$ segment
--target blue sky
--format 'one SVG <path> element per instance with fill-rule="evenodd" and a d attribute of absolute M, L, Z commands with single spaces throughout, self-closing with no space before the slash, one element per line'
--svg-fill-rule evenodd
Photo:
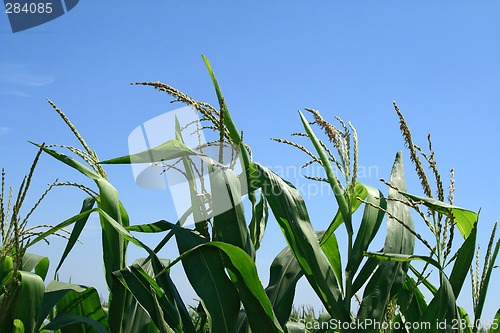
<path fill-rule="evenodd" d="M 438 165 L 444 178 L 451 167 L 455 168 L 456 184 L 455 203 L 475 211 L 481 209 L 479 241 L 484 253 L 492 224 L 499 218 L 497 189 L 500 185 L 498 141 L 500 70 L 500 3 L 493 1 L 470 2 L 362 1 L 290 1 L 232 3 L 228 1 L 209 4 L 200 0 L 187 3 L 126 1 L 116 2 L 81 1 L 73 10 L 51 22 L 20 33 L 11 33 L 6 14 L 0 14 L 0 165 L 6 169 L 9 183 L 15 185 L 28 170 L 36 149 L 26 141 L 77 145 L 74 138 L 44 99 L 49 97 L 65 112 L 103 160 L 128 153 L 127 139 L 132 130 L 150 119 L 176 108 L 167 96 L 147 87 L 128 85 L 136 81 L 160 81 L 170 84 L 197 99 L 216 104 L 216 99 L 201 57 L 204 53 L 212 63 L 235 121 L 252 149 L 256 161 L 275 168 L 301 165 L 307 159 L 297 151 L 270 141 L 271 137 L 290 138 L 289 134 L 302 128 L 296 111 L 305 107 L 317 108 L 330 121 L 337 115 L 353 123 L 359 133 L 361 166 L 375 171 L 360 180 L 383 189 L 377 178 L 387 178 L 396 152 L 404 148 L 391 102 L 396 101 L 409 122 L 416 143 L 425 146 L 427 133 L 431 131 Z M 107 170 L 135 224 L 151 222 L 161 218 L 172 218 L 168 192 L 139 189 L 128 166 L 108 166 Z M 76 248 L 61 271 L 61 279 L 96 286 L 105 295 L 105 289 L 99 247 L 100 238 L 97 216 L 82 236 L 83 244 Z M 57 189 L 47 199 L 31 222 L 54 224 L 77 212 L 85 195 L 75 190 Z M 30 200 L 35 201 L 47 184 L 55 180 L 86 181 L 78 174 L 43 155 L 33 186 Z M 269 264 L 285 243 L 276 223 L 271 221 L 258 257 L 258 264 L 263 283 L 267 284 Z M 312 196 L 307 202 L 315 229 L 325 229 L 336 210 L 332 195 Z M 36 251 L 49 256 L 54 267 L 65 241 L 53 238 L 50 246 L 39 246 Z M 498 307 L 499 289 L 491 288 L 483 318 L 491 320 Z M 302 281 L 296 303 L 320 305 Z M 410 192 L 422 194 L 409 161 L 405 159 Z M 175 272 L 187 299 L 195 298 L 180 274 Z M 465 289 L 460 302 L 468 310 L 471 306 L 469 292 Z M 144 254 L 131 248 L 130 261 Z M 299 186 L 305 182 L 288 174 Z M 175 251 L 164 255 L 174 258 Z"/>

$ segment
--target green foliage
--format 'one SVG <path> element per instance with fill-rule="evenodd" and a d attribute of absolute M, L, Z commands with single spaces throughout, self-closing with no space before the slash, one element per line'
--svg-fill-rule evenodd
<path fill-rule="evenodd" d="M 337 118 L 337 127 L 325 120 L 317 110 L 305 109 L 314 119 L 311 123 L 301 111 L 297 120 L 304 132 L 294 134 L 305 141 L 305 145 L 282 139 L 273 139 L 303 151 L 310 159 L 302 166 L 320 165 L 325 176 L 308 179 L 329 183 L 335 202 L 334 218 L 326 230 L 315 230 L 303 198 L 292 184 L 253 160 L 250 150 L 233 120 L 210 63 L 203 57 L 211 78 L 219 104 L 216 108 L 207 103 L 197 101 L 168 85 L 157 82 L 140 82 L 136 84 L 151 86 L 172 96 L 174 100 L 192 106 L 203 116 L 195 129 L 212 128 L 219 138 L 206 146 L 219 147 L 218 161 L 209 160 L 201 147 L 188 147 L 184 142 L 185 129 L 177 120 L 172 129 L 175 139 L 139 153 L 100 161 L 62 111 L 49 102 L 79 141 L 83 149 L 63 146 L 76 156 L 70 156 L 42 144 L 29 173 L 14 198 L 12 188 L 6 195 L 4 171 L 0 201 L 2 245 L 0 249 L 0 332 L 108 332 L 113 333 L 194 332 L 338 332 L 343 331 L 378 332 L 383 324 L 432 323 L 432 327 L 421 331 L 451 331 L 452 327 L 440 328 L 439 322 L 465 321 L 471 325 L 465 332 L 479 332 L 472 324 L 480 321 L 491 277 L 500 246 L 493 230 L 484 261 L 483 271 L 479 272 L 479 253 L 476 249 L 479 214 L 454 205 L 453 172 L 447 203 L 430 138 L 428 154 L 414 144 L 410 131 L 398 107 L 394 104 L 409 155 L 422 186 L 424 195 L 410 194 L 406 184 L 402 152 L 397 153 L 387 186 L 387 196 L 381 190 L 357 181 L 358 155 L 358 138 L 354 127 Z M 159 173 L 172 168 L 180 170 L 189 185 L 191 206 L 176 223 L 161 221 L 139 225 L 132 224 L 115 188 L 108 180 L 103 164 L 126 164 L 147 163 L 158 167 Z M 95 288 L 54 281 L 45 286 L 49 263 L 47 258 L 28 253 L 26 249 L 52 235 L 65 234 L 65 228 L 72 226 L 67 245 L 56 267 L 57 273 L 73 249 L 92 212 L 99 214 L 102 232 L 104 276 L 110 291 L 109 308 L 103 307 Z M 26 225 L 29 217 L 47 193 L 48 189 L 24 219 L 19 216 L 39 156 L 43 152 L 84 175 L 95 187 L 70 182 L 56 184 L 77 187 L 86 194 L 80 212 L 60 223 L 41 230 Z M 288 245 L 276 256 L 270 267 L 270 281 L 265 289 L 258 275 L 255 262 L 271 212 L 278 224 Z M 317 317 L 311 308 L 293 308 L 296 285 L 304 275 L 326 310 Z M 198 305 L 187 308 L 170 275 L 170 267 L 180 263 L 198 298 Z M 468 273 L 472 275 L 474 316 L 467 314 L 457 303 Z M 149 256 L 126 266 L 125 259 L 129 243 L 144 249 Z M 133 236 L 136 232 L 166 234 L 158 244 L 149 245 Z M 175 242 L 180 255 L 176 258 L 160 259 L 157 254 L 169 242 Z M 239 157 L 226 166 L 223 162 L 224 145 L 232 147 Z M 422 220 L 434 239 L 423 239 L 414 216 Z M 385 230 L 385 240 L 383 249 L 374 249 L 372 241 Z M 415 242 L 420 242 L 429 253 L 415 253 Z M 183 225 L 190 215 L 195 222 L 193 230 Z M 200 160 L 209 173 L 204 179 L 198 167 Z M 247 192 L 250 212 L 244 212 L 244 196 Z M 464 240 L 457 246 L 454 231 L 459 231 Z M 339 247 L 338 237 L 347 239 L 346 249 Z M 423 166 L 426 161 L 433 175 L 428 176 Z M 359 221 L 354 221 L 360 207 L 364 210 Z M 234 165 L 239 161 L 242 171 L 239 175 Z M 230 209 L 223 209 L 226 198 L 231 204 Z M 434 267 L 435 277 L 427 272 L 429 266 Z M 324 328 L 334 321 L 336 327 Z M 366 326 L 367 321 L 378 325 Z"/>

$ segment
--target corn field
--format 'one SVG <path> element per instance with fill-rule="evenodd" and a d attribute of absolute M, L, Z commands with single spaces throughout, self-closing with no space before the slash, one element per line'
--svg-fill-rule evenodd
<path fill-rule="evenodd" d="M 167 84 L 156 82 L 139 82 L 135 84 L 152 87 L 170 96 L 174 102 L 185 104 L 197 110 L 202 120 L 195 130 L 208 129 L 215 132 L 218 139 L 207 144 L 216 150 L 219 160 L 207 158 L 204 147 L 190 147 L 185 142 L 186 129 L 177 122 L 172 130 L 176 138 L 146 151 L 101 161 L 63 112 L 52 101 L 48 101 L 80 142 L 81 147 L 32 143 L 38 150 L 30 171 L 17 189 L 7 186 L 8 172 L 2 170 L 2 186 L 0 196 L 1 243 L 0 256 L 0 333 L 27 332 L 105 332 L 116 333 L 187 332 L 240 333 L 311 332 L 500 332 L 500 309 L 488 327 L 482 326 L 482 313 L 500 245 L 493 228 L 485 256 L 481 259 L 477 249 L 478 213 L 454 205 L 454 171 L 446 183 L 437 167 L 430 135 L 425 150 L 415 144 L 407 122 L 395 102 L 394 107 L 407 151 L 396 153 L 389 179 L 381 181 L 380 189 L 358 182 L 358 138 L 354 125 L 341 119 L 325 120 L 318 110 L 306 109 L 298 112 L 293 141 L 281 138 L 272 139 L 304 160 L 304 168 L 315 164 L 324 170 L 324 177 L 310 177 L 309 182 L 326 182 L 333 192 L 335 216 L 326 230 L 316 230 L 303 198 L 293 185 L 253 159 L 251 151 L 233 120 L 210 63 L 204 58 L 219 103 L 217 107 L 194 99 Z M 131 221 L 116 189 L 109 181 L 104 169 L 113 164 L 149 163 L 159 171 L 177 170 L 190 185 L 190 207 L 178 221 L 153 221 L 147 224 L 135 224 Z M 49 259 L 30 252 L 32 246 L 51 237 L 64 237 L 68 241 L 56 267 L 56 273 L 74 247 L 91 214 L 99 215 L 101 229 L 104 275 L 110 294 L 107 302 L 102 302 L 96 289 L 48 279 Z M 30 226 L 29 219 L 51 189 L 57 186 L 78 187 L 85 195 L 80 212 L 62 222 L 51 225 Z M 22 208 L 41 154 L 46 154 L 89 179 L 93 186 L 69 182 L 51 184 L 32 208 Z M 268 285 L 259 278 L 255 262 L 268 223 L 277 223 L 288 245 L 272 260 Z M 323 305 L 324 312 L 318 314 L 311 308 L 294 309 L 295 288 L 301 278 L 305 278 Z M 181 265 L 198 298 L 198 304 L 191 308 L 181 296 L 169 272 L 174 265 Z M 138 258 L 132 266 L 125 264 L 128 246 L 136 246 L 148 252 L 147 258 Z M 473 294 L 473 313 L 467 313 L 456 299 L 464 292 Z M 409 172 L 416 172 L 422 189 L 409 189 L 404 175 Z M 157 245 L 138 240 L 137 234 L 160 234 L 163 238 Z M 159 253 L 167 243 L 174 243 L 180 253 L 164 259 Z M 207 169 L 210 192 L 196 181 L 202 167 Z M 214 193 L 227 193 L 231 208 L 218 212 L 223 197 Z M 225 164 L 224 147 L 231 147 L 238 157 Z M 377 234 L 385 238 L 383 248 L 374 248 L 372 243 Z M 413 168 L 403 166 L 403 154 L 409 155 Z M 472 291 L 462 288 L 470 276 Z M 338 237 L 346 238 L 346 247 L 340 247 Z M 191 228 L 185 222 L 189 217 L 195 222 Z M 422 237 L 424 231 L 434 237 Z"/>

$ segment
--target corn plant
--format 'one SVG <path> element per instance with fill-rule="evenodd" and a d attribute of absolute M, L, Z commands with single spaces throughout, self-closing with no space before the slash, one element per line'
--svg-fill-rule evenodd
<path fill-rule="evenodd" d="M 175 101 L 190 105 L 202 115 L 201 123 L 191 124 L 198 130 L 212 128 L 219 137 L 207 144 L 219 148 L 218 157 L 209 159 L 202 147 L 190 147 L 185 144 L 187 125 L 177 122 L 172 130 L 176 138 L 144 152 L 100 161 L 62 111 L 49 102 L 78 139 L 84 149 L 59 145 L 76 155 L 76 159 L 55 150 L 52 146 L 38 145 L 41 150 L 84 175 L 95 183 L 97 189 L 70 182 L 63 184 L 77 187 L 87 194 L 80 213 L 37 235 L 30 246 L 70 225 L 74 227 L 56 270 L 60 268 L 75 244 L 91 213 L 99 213 L 102 230 L 103 259 L 110 296 L 108 313 L 93 303 L 95 317 L 86 312 L 70 313 L 63 297 L 74 297 L 73 304 L 81 304 L 86 293 L 94 295 L 92 288 L 78 288 L 54 282 L 45 291 L 36 323 L 30 331 L 59 329 L 63 332 L 234 332 L 304 332 L 308 331 L 291 317 L 296 284 L 304 276 L 326 309 L 316 322 L 335 323 L 333 327 L 313 329 L 317 332 L 396 331 L 375 325 L 417 323 L 434 325 L 424 331 L 454 331 L 452 326 L 439 327 L 440 322 L 471 323 L 466 312 L 455 303 L 469 272 L 473 276 L 474 322 L 480 319 L 488 286 L 499 248 L 493 232 L 486 256 L 482 274 L 471 270 L 476 244 L 478 214 L 453 205 L 453 177 L 447 203 L 430 141 L 428 154 L 413 144 L 411 134 L 401 113 L 395 105 L 409 153 L 424 190 L 424 195 L 410 194 L 407 189 L 402 152 L 397 153 L 387 185 L 387 197 L 378 189 L 358 181 L 358 140 L 354 127 L 338 118 L 338 128 L 326 121 L 317 110 L 305 109 L 313 118 L 312 123 L 299 111 L 303 131 L 295 134 L 312 147 L 281 139 L 274 139 L 297 148 L 310 156 L 304 167 L 315 164 L 323 167 L 325 177 L 310 180 L 328 182 L 338 207 L 330 225 L 325 231 L 315 230 L 303 198 L 292 184 L 253 160 L 250 148 L 243 141 L 243 133 L 237 129 L 208 60 L 204 57 L 218 100 L 218 108 L 195 100 L 169 85 L 157 82 L 137 82 L 169 94 Z M 176 221 L 162 220 L 145 224 L 131 224 L 116 190 L 109 181 L 101 164 L 126 164 L 147 163 L 158 167 L 158 172 L 173 170 L 183 174 L 190 187 L 190 208 Z M 255 262 L 268 220 L 269 207 L 288 244 L 274 260 L 270 268 L 270 281 L 265 289 L 258 275 Z M 181 264 L 191 285 L 199 298 L 199 303 L 190 310 L 184 303 L 170 275 L 170 267 Z M 130 244 L 146 250 L 147 257 L 129 266 L 125 264 L 126 248 Z M 237 175 L 234 163 L 224 164 L 224 145 L 239 153 L 242 173 Z M 137 233 L 165 233 L 164 238 L 153 248 L 133 235 Z M 159 254 L 167 242 L 175 241 L 179 254 L 176 258 L 160 259 Z M 385 243 L 382 249 L 373 249 L 372 242 L 386 217 Z M 421 236 L 412 215 L 418 216 L 436 239 L 430 242 Z M 430 165 L 437 188 L 435 199 L 419 155 Z M 434 286 L 427 271 L 430 266 L 437 268 L 439 287 Z M 423 255 L 414 254 L 415 242 L 421 242 L 430 252 Z M 216 193 L 226 193 L 232 207 L 221 212 L 222 197 Z M 343 228 L 347 239 L 346 251 L 341 249 L 337 240 Z M 242 196 L 247 191 L 251 211 L 246 215 L 243 209 Z M 464 240 L 453 253 L 456 229 Z M 428 302 L 423 295 L 421 288 L 427 288 L 434 297 Z M 183 224 L 189 215 L 196 221 L 192 229 Z M 201 168 L 210 169 L 207 179 L 197 180 L 202 175 Z M 360 222 L 354 221 L 356 211 L 364 207 Z M 424 261 L 424 269 L 418 270 L 411 262 Z M 327 141 L 320 140 L 315 125 L 326 135 Z M 477 326 L 471 325 L 459 331 L 476 332 Z M 203 186 L 204 180 L 210 184 L 210 193 Z M 341 252 L 347 260 L 343 265 Z"/>
<path fill-rule="evenodd" d="M 358 149 L 356 133 L 352 125 L 347 126 L 339 119 L 341 131 L 324 120 L 316 110 L 308 110 L 338 152 L 336 157 L 325 143 L 319 140 L 303 114 L 298 112 L 305 132 L 296 134 L 310 140 L 316 152 L 312 153 L 303 146 L 286 140 L 276 140 L 299 148 L 312 158 L 305 166 L 318 162 L 325 170 L 326 177 L 320 180 L 330 184 L 339 208 L 333 221 L 325 232 L 316 232 L 313 228 L 303 199 L 293 186 L 263 166 L 250 160 L 240 135 L 231 119 L 223 96 L 209 64 L 206 60 L 219 100 L 220 112 L 206 103 L 196 102 L 170 86 L 159 83 L 138 83 L 152 86 L 173 96 L 179 101 L 192 105 L 202 113 L 211 110 L 211 115 L 206 117 L 221 134 L 221 142 L 225 138 L 245 152 L 243 163 L 250 193 L 261 191 L 261 201 L 269 205 L 289 245 L 275 260 L 271 269 L 271 280 L 266 292 L 275 313 L 269 312 L 257 322 L 237 283 L 237 267 L 228 266 L 228 252 L 222 253 L 222 261 L 209 266 L 206 256 L 194 256 L 201 247 L 220 246 L 214 240 L 226 242 L 223 237 L 217 239 L 217 224 L 213 223 L 212 242 L 205 225 L 201 232 L 196 233 L 166 221 L 128 228 L 133 231 L 150 232 L 170 231 L 164 241 L 175 235 L 181 256 L 171 264 L 181 261 L 191 283 L 202 300 L 200 309 L 207 320 L 208 326 L 212 331 L 230 331 L 237 319 L 237 331 L 246 332 L 249 327 L 254 331 L 273 331 L 292 327 L 288 322 L 295 286 L 300 277 L 305 276 L 322 302 L 330 318 L 336 320 L 338 331 L 379 331 L 376 325 L 367 328 L 362 322 L 384 324 L 396 321 L 403 324 L 409 322 L 431 323 L 461 321 L 466 318 L 455 302 L 470 266 L 470 247 L 475 245 L 477 214 L 445 202 L 441 194 L 435 199 L 430 195 L 421 164 L 416 154 L 404 119 L 396 107 L 417 173 L 425 186 L 427 197 L 412 195 L 407 192 L 401 152 L 397 154 L 388 184 L 388 195 L 386 199 L 378 189 L 356 182 Z M 212 301 L 210 289 L 217 290 L 220 286 L 204 284 L 200 289 L 199 277 L 205 274 L 215 276 L 209 267 L 218 267 L 219 279 L 227 280 L 224 270 L 230 270 L 229 280 L 236 284 L 243 310 L 236 302 L 224 312 L 232 315 L 232 319 L 227 318 L 224 327 L 216 328 L 217 311 L 224 308 L 222 303 L 212 307 L 208 304 Z M 165 161 L 173 157 L 174 141 L 150 151 L 102 162 L 113 164 Z M 435 297 L 428 305 L 418 287 L 421 283 L 430 287 L 430 282 L 410 264 L 412 260 L 421 260 L 439 269 L 440 287 L 434 289 Z M 421 204 L 426 205 L 433 220 L 437 246 L 433 248 L 416 232 L 410 208 L 415 209 L 429 226 L 433 225 L 419 208 Z M 367 249 L 379 230 L 384 216 L 388 216 L 384 249 L 376 252 Z M 341 224 L 345 226 L 347 237 L 347 264 L 343 268 L 335 232 Z M 465 240 L 456 255 L 449 257 L 455 225 Z M 235 212 L 225 223 L 239 225 L 240 235 L 245 235 L 246 225 L 242 215 Z M 424 243 L 431 251 L 431 256 L 413 255 L 415 239 Z M 364 213 L 358 229 L 353 230 L 353 213 L 364 203 Z M 432 152 L 427 158 L 437 180 L 438 188 L 442 188 Z M 249 256 L 253 255 L 242 241 L 231 243 Z M 356 297 L 360 303 L 358 313 L 354 316 L 351 302 Z M 252 205 L 252 222 L 257 220 L 258 205 Z M 341 182 L 332 170 L 337 167 L 346 180 Z M 444 267 L 455 260 L 451 274 L 446 275 Z M 286 276 L 287 289 L 274 282 Z M 233 192 L 235 188 L 226 177 L 226 187 Z M 268 307 L 266 299 L 259 304 L 264 309 Z M 364 286 L 362 298 L 355 295 Z M 409 270 L 416 274 L 416 280 L 408 275 Z M 186 242 L 188 235 L 192 238 L 190 247 Z M 261 326 L 267 322 L 261 319 L 268 318 L 269 326 Z M 178 134 L 177 145 L 183 143 Z M 196 275 L 190 273 L 196 265 Z M 251 231 L 250 238 L 256 243 Z"/>
<path fill-rule="evenodd" d="M 58 183 L 52 183 L 23 218 L 22 207 L 27 195 L 42 149 L 40 149 L 33 162 L 29 173 L 24 179 L 15 197 L 11 186 L 6 194 L 5 173 L 2 169 L 2 185 L 0 195 L 1 249 L 0 250 L 0 332 L 38 332 L 42 330 L 63 330 L 58 332 L 71 332 L 84 323 L 101 329 L 106 326 L 104 314 L 97 291 L 93 288 L 87 288 L 57 281 L 51 281 L 46 288 L 44 282 L 47 276 L 49 265 L 49 258 L 26 252 L 31 246 L 42 240 L 48 242 L 46 237 L 51 234 L 67 238 L 67 231 L 59 228 L 57 232 L 49 232 L 51 225 L 43 225 L 29 226 L 29 219 L 47 195 Z"/>

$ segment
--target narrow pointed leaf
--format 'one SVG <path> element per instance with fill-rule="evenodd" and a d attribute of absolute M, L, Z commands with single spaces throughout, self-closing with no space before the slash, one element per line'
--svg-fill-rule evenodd
<path fill-rule="evenodd" d="M 268 204 L 266 198 L 261 193 L 259 202 L 255 205 L 255 212 L 252 217 L 250 224 L 249 223 L 250 234 L 255 250 L 258 250 L 262 241 L 267 224 L 269 214 L 268 213 Z"/>
<path fill-rule="evenodd" d="M 85 215 L 80 219 L 78 219 L 73 227 L 70 237 L 59 262 L 55 270 L 56 275 L 64 261 L 73 248 L 79 237 L 88 220 L 89 215 Z M 95 198 L 89 197 L 84 200 L 80 213 L 83 213 L 92 209 L 95 203 Z"/>
<path fill-rule="evenodd" d="M 345 223 L 347 228 L 348 232 L 352 233 L 351 216 L 347 202 L 345 199 L 339 183 L 339 181 L 334 172 L 330 163 L 330 161 L 324 149 L 303 114 L 299 111 L 300 117 L 305 130 L 309 138 L 313 144 L 321 160 L 322 165 L 325 170 L 328 181 L 331 187 L 339 207 L 340 212 Z"/>
<path fill-rule="evenodd" d="M 436 260 L 428 256 L 416 255 L 410 255 L 393 253 L 375 252 L 365 252 L 365 256 L 375 258 L 382 261 L 397 262 L 403 263 L 407 263 L 414 260 L 423 261 L 428 263 L 441 270 L 442 268 Z"/>
<path fill-rule="evenodd" d="M 198 155 L 200 154 L 194 151 L 179 140 L 168 140 L 168 141 L 160 145 L 150 149 L 137 153 L 107 160 L 99 162 L 102 164 L 120 164 L 143 163 L 148 163 L 165 161 L 182 157 L 193 155 Z"/>
<path fill-rule="evenodd" d="M 371 320 L 375 322 L 382 322 L 389 301 L 402 287 L 406 278 L 406 272 L 410 262 L 392 261 L 385 260 L 380 262 L 378 268 L 366 286 L 363 296 L 363 300 L 358 313 L 358 320 Z M 395 217 L 407 225 L 404 227 L 401 223 L 390 217 L 387 218 L 387 227 L 386 236 L 383 253 L 387 255 L 385 258 L 390 254 L 396 255 L 412 255 L 415 241 L 414 236 L 407 228 L 413 229 L 414 227 L 412 218 L 408 207 L 399 201 L 388 200 L 387 207 L 388 215 Z M 402 191 L 406 191 L 406 184 L 404 172 L 402 153 L 398 151 L 391 173 L 390 182 Z M 390 186 L 388 192 L 389 198 L 401 199 L 402 195 L 392 188 Z"/>
<path fill-rule="evenodd" d="M 476 242 L 477 228 L 477 222 L 475 227 L 473 228 L 469 235 L 460 248 L 451 273 L 449 279 L 451 285 L 454 292 L 456 298 L 458 298 L 463 285 L 469 273 L 469 269 L 471 266 L 475 253 Z"/>

